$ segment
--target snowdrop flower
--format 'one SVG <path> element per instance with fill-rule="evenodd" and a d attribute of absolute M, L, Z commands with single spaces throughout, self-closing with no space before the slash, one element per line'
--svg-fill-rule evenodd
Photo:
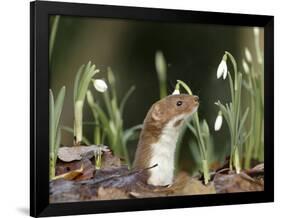
<path fill-rule="evenodd" d="M 94 81 L 93 79 L 93 84 L 96 90 L 100 92 L 104 92 L 106 91 L 108 87 L 104 80 L 99 79 L 95 79 Z"/>
<path fill-rule="evenodd" d="M 245 55 L 246 59 L 250 64 L 252 61 L 252 56 L 250 51 L 246 46 L 245 51 Z"/>
<path fill-rule="evenodd" d="M 245 60 L 244 58 L 242 61 L 242 65 L 244 70 L 246 74 L 248 74 L 250 70 L 249 71 L 249 67 L 246 61 Z"/>
<path fill-rule="evenodd" d="M 227 59 L 227 55 L 225 54 L 222 59 L 218 67 L 217 72 L 217 79 L 219 79 L 222 75 L 224 80 L 225 78 L 226 80 L 228 70 L 227 69 L 227 65 L 226 61 Z"/>
<path fill-rule="evenodd" d="M 173 91 L 172 95 L 176 95 L 180 94 L 179 88 L 179 84 L 177 82 L 177 84 L 174 91 Z"/>
<path fill-rule="evenodd" d="M 217 117 L 218 118 L 216 118 L 214 127 L 215 131 L 219 131 L 220 130 L 222 125 L 223 119 L 221 112 L 220 110 Z"/>

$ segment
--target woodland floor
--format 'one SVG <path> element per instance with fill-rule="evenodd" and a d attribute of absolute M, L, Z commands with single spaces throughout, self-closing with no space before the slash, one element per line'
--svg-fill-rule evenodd
<path fill-rule="evenodd" d="M 179 172 L 175 177 L 173 185 L 166 187 L 157 187 L 149 185 L 143 182 L 143 178 L 148 169 L 138 170 L 139 171 L 129 170 L 127 165 L 123 165 L 121 159 L 113 155 L 111 151 L 105 146 L 102 147 L 101 169 L 96 169 L 95 163 L 95 159 L 97 151 L 97 146 L 94 145 L 90 146 L 63 147 L 59 149 L 56 170 L 56 177 L 50 183 L 50 203 L 70 202 L 83 201 L 104 200 L 123 199 L 136 198 L 155 197 L 204 194 L 228 193 L 239 192 L 264 191 L 264 167 L 263 163 L 257 165 L 249 170 L 244 170 L 238 174 L 231 172 L 228 168 L 223 167 L 211 173 L 211 180 L 208 185 L 203 185 L 202 178 L 189 176 L 186 172 Z"/>

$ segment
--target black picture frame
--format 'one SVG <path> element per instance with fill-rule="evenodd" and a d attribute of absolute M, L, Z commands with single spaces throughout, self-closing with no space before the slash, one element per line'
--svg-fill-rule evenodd
<path fill-rule="evenodd" d="M 116 6 L 58 2 L 36 1 L 30 3 L 30 85 L 30 97 L 31 101 L 30 110 L 31 117 L 30 126 L 30 215 L 35 217 L 42 216 L 51 216 L 81 214 L 146 210 L 191 207 L 222 205 L 269 202 L 274 202 L 274 98 L 274 73 L 274 17 L 272 16 L 206 12 L 179 10 Z M 86 202 L 49 204 L 49 160 L 48 125 L 49 121 L 48 92 L 49 88 L 48 55 L 49 15 L 63 15 L 93 17 L 116 18 L 139 20 L 146 20 L 164 22 L 180 22 L 229 25 L 252 26 L 264 27 L 264 40 L 265 104 L 265 110 L 264 114 L 265 124 L 265 158 L 264 191 L 258 192 L 252 192 L 210 195 L 182 196 L 162 198 L 153 198 L 122 200 L 117 200 Z"/>

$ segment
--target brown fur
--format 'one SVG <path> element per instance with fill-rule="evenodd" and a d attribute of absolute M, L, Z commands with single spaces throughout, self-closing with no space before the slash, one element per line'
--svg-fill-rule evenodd
<path fill-rule="evenodd" d="M 191 114 L 195 107 L 199 105 L 197 96 L 192 96 L 184 94 L 179 95 L 171 95 L 164 98 L 153 104 L 148 112 L 143 124 L 143 128 L 141 133 L 137 147 L 137 150 L 135 155 L 134 166 L 135 169 L 143 169 L 152 166 L 149 166 L 150 161 L 151 157 L 151 145 L 157 142 L 162 132 L 162 130 L 169 121 L 176 116 L 182 114 Z M 177 106 L 177 101 L 182 101 L 182 106 Z M 175 125 L 180 125 L 183 120 L 179 120 Z"/>

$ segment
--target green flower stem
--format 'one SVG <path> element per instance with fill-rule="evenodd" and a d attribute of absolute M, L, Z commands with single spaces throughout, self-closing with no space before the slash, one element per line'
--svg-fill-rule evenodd
<path fill-rule="evenodd" d="M 199 141 L 201 145 L 203 157 L 205 161 L 206 160 L 207 162 L 207 154 L 205 144 L 203 140 L 203 139 L 200 126 L 199 120 L 198 113 L 196 112 L 193 119 L 195 120 L 196 131 L 198 136 L 199 136 Z"/>
<path fill-rule="evenodd" d="M 251 115 L 249 121 L 249 125 L 251 129 L 251 133 L 247 141 L 246 146 L 246 153 L 245 157 L 244 166 L 248 170 L 251 166 L 251 159 L 255 159 L 261 162 L 264 160 L 264 143 L 263 139 L 264 135 L 264 122 L 263 118 L 264 112 L 264 79 L 263 70 L 257 71 L 251 65 L 251 69 L 247 76 L 248 80 L 248 84 L 246 84 L 246 89 L 248 90 L 249 96 L 251 102 L 250 107 Z M 259 62 L 260 65 L 262 68 L 263 62 Z"/>
<path fill-rule="evenodd" d="M 102 143 L 101 140 L 101 134 L 99 124 L 97 121 L 97 124 L 94 129 L 94 142 L 96 145 L 100 145 Z M 95 120 L 98 121 L 97 117 L 98 116 L 95 116 Z"/>
<path fill-rule="evenodd" d="M 248 169 L 251 167 L 251 162 L 254 146 L 256 137 L 254 135 L 254 131 L 256 124 L 255 113 L 256 115 L 255 98 L 252 92 L 252 91 L 254 92 L 253 87 L 254 89 L 253 84 L 252 79 L 253 81 L 252 75 L 251 77 L 252 73 L 251 71 L 248 75 L 249 87 L 250 89 L 249 96 L 251 100 L 250 106 L 251 114 L 250 118 L 251 134 L 247 142 L 246 147 L 246 152 L 244 166 L 247 170 Z"/>
<path fill-rule="evenodd" d="M 59 125 L 60 118 L 62 111 L 64 102 L 65 94 L 65 87 L 63 86 L 60 90 L 56 100 L 54 100 L 54 98 L 52 90 L 49 90 L 49 156 L 49 176 L 51 180 L 55 175 L 55 168 L 57 159 L 57 155 L 60 144 L 61 138 L 61 129 Z"/>
<path fill-rule="evenodd" d="M 101 135 L 100 122 L 98 118 L 98 114 L 95 111 L 94 104 L 95 104 L 93 96 L 91 92 L 91 91 L 88 90 L 86 95 L 88 103 L 92 111 L 92 113 L 94 117 L 94 121 L 96 124 L 94 128 L 94 144 L 98 145 L 101 144 Z"/>
<path fill-rule="evenodd" d="M 262 150 L 263 144 L 263 137 L 262 139 L 263 131 L 263 118 L 262 120 L 263 114 L 263 104 L 261 96 L 262 91 L 260 85 L 257 80 L 259 79 L 260 81 L 260 77 L 256 78 L 253 78 L 254 82 L 254 87 L 255 93 L 258 93 L 254 96 L 255 98 L 255 106 L 256 110 L 255 117 L 256 122 L 255 129 L 256 139 L 256 143 L 254 146 L 254 153 L 253 157 L 258 160 L 261 161 L 263 160 Z"/>
<path fill-rule="evenodd" d="M 208 183 L 210 179 L 209 170 L 208 161 L 205 159 L 203 159 L 202 162 L 202 166 L 204 178 L 204 183 L 205 185 L 208 184 Z"/>
<path fill-rule="evenodd" d="M 102 152 L 100 147 L 99 147 L 97 152 L 95 154 L 95 167 L 97 170 L 101 169 L 102 163 L 102 159 L 101 161 L 102 157 Z"/>
<path fill-rule="evenodd" d="M 112 120 L 116 120 L 114 114 L 112 105 L 110 99 L 109 93 L 107 91 L 103 93 L 103 96 L 107 111 L 109 115 L 109 116 Z"/>
<path fill-rule="evenodd" d="M 83 127 L 82 123 L 83 117 L 83 106 L 84 102 L 80 100 L 79 100 L 75 102 L 74 113 L 74 118 L 75 116 L 74 123 L 74 127 L 76 139 L 76 143 L 78 143 L 82 141 L 83 133 Z"/>
<path fill-rule="evenodd" d="M 50 154 L 50 164 L 49 162 L 50 166 L 50 173 L 49 171 L 50 177 L 49 175 L 50 179 L 50 180 L 55 177 L 55 167 L 56 165 L 54 159 L 55 161 L 54 154 L 52 151 Z"/>
<path fill-rule="evenodd" d="M 199 119 L 198 114 L 198 112 L 195 112 L 193 117 L 193 121 L 195 125 L 196 128 L 195 129 L 198 136 L 199 142 L 199 143 L 201 146 L 203 156 L 205 160 L 207 159 L 207 155 L 206 150 L 203 139 L 201 131 Z M 189 95 L 193 95 L 192 91 L 191 90 L 187 85 L 187 84 L 180 80 L 177 80 L 178 84 L 179 84 L 186 90 Z"/>
<path fill-rule="evenodd" d="M 238 135 L 239 123 L 240 119 L 240 115 L 241 91 L 242 80 L 242 76 L 241 72 L 238 76 L 237 66 L 236 62 L 234 58 L 230 53 L 226 51 L 225 53 L 229 58 L 233 66 L 234 72 L 234 91 L 233 88 L 233 82 L 230 73 L 228 74 L 230 75 L 229 80 L 231 92 L 232 102 L 232 109 L 230 114 L 230 118 L 231 122 L 230 131 L 232 131 L 233 138 L 231 147 L 230 168 L 231 170 L 232 168 L 232 164 L 233 164 L 237 173 L 239 173 L 241 169 L 240 163 L 239 150 L 238 143 L 237 141 L 239 136 Z"/>
<path fill-rule="evenodd" d="M 193 122 L 195 126 L 195 130 L 198 142 L 199 142 L 199 148 L 201 156 L 202 165 L 202 169 L 204 178 L 204 183 L 207 184 L 210 179 L 208 164 L 208 160 L 205 142 L 204 142 L 200 125 L 198 114 L 196 111 L 195 114 L 193 116 Z M 191 90 L 188 86 L 187 84 L 180 80 L 177 80 L 177 84 L 181 85 L 186 91 L 189 95 L 193 95 L 192 91 Z"/>
<path fill-rule="evenodd" d="M 239 174 L 241 170 L 241 168 L 239 156 L 239 151 L 237 145 L 234 152 L 234 164 L 236 172 Z"/>
<path fill-rule="evenodd" d="M 159 84 L 160 98 L 163 98 L 167 96 L 167 88 L 166 81 L 160 81 Z"/>

